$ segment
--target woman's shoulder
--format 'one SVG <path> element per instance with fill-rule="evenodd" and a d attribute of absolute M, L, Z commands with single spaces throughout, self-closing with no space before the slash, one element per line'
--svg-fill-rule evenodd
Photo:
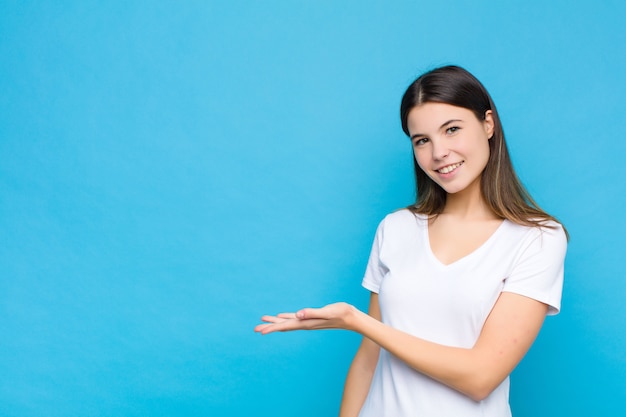
<path fill-rule="evenodd" d="M 550 245 L 567 246 L 567 236 L 564 228 L 558 221 L 550 220 L 540 221 L 538 225 L 522 225 L 506 219 L 508 234 L 516 237 L 518 241 L 524 241 L 529 243 L 534 242 L 542 246 L 547 241 Z"/>
<path fill-rule="evenodd" d="M 385 225 L 404 225 L 411 224 L 420 223 L 426 220 L 427 216 L 423 214 L 416 213 L 406 208 L 401 208 L 390 213 L 385 216 L 381 223 Z"/>
<path fill-rule="evenodd" d="M 394 238 L 409 237 L 422 228 L 427 226 L 427 216 L 422 214 L 415 213 L 408 209 L 400 209 L 386 215 L 379 224 L 378 228 L 378 232 L 381 236 L 394 237 Z"/>
<path fill-rule="evenodd" d="M 387 214 L 379 223 L 376 235 L 376 238 L 379 243 L 385 242 L 392 247 L 398 246 L 402 247 L 415 239 L 416 234 L 419 234 L 427 225 L 426 216 L 414 213 L 407 209 L 400 209 Z"/>

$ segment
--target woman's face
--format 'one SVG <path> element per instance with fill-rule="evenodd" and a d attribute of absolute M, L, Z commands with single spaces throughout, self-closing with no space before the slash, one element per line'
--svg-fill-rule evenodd
<path fill-rule="evenodd" d="M 492 114 L 490 110 L 486 112 L 484 121 L 478 120 L 472 111 L 464 108 L 442 103 L 427 102 L 412 109 L 408 114 L 407 123 L 413 147 L 415 159 L 422 170 L 448 193 L 452 194 L 467 190 L 473 190 L 480 192 L 480 178 L 489 158 L 489 140 L 492 136 L 494 126 Z"/>

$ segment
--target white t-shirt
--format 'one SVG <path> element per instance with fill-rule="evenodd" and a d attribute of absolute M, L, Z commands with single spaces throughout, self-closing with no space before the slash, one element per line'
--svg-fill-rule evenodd
<path fill-rule="evenodd" d="M 505 220 L 488 240 L 472 253 L 449 265 L 444 265 L 435 257 L 430 248 L 426 216 L 414 214 L 406 209 L 389 214 L 379 225 L 363 282 L 365 288 L 378 294 L 383 323 L 417 337 L 448 346 L 471 348 L 477 340 L 485 321 L 502 291 L 511 292 L 541 301 L 549 306 L 548 315 L 559 312 L 563 279 L 563 266 L 567 243 L 563 229 L 555 222 L 556 229 L 521 226 Z M 403 417 L 408 416 L 431 417 L 503 417 L 511 415 L 509 404 L 509 378 L 505 379 L 485 400 L 478 402 L 416 371 L 382 348 L 368 395 L 359 415 L 361 417 Z"/>

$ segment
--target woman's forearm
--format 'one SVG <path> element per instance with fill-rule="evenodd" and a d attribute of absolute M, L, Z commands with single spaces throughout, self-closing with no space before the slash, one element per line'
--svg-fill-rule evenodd
<path fill-rule="evenodd" d="M 513 294 L 505 294 L 498 302 L 487 321 L 477 342 L 472 348 L 467 349 L 442 345 L 418 338 L 384 324 L 380 321 L 353 308 L 348 327 L 368 338 L 419 372 L 443 383 L 477 401 L 482 400 L 506 378 L 525 354 L 537 335 L 543 321 L 547 308 L 544 304 Z"/>
<path fill-rule="evenodd" d="M 469 349 L 455 348 L 437 344 L 420 339 L 386 325 L 368 316 L 364 315 L 358 318 L 360 322 L 356 327 L 357 331 L 370 339 L 414 369 L 460 391 L 473 398 L 479 396 L 471 388 L 477 385 L 475 381 L 470 381 L 470 376 L 479 374 L 472 369 L 478 364 L 472 357 L 473 352 Z"/>
<path fill-rule="evenodd" d="M 370 339 L 364 339 L 352 362 L 347 375 L 343 393 L 339 416 L 342 417 L 357 417 L 369 391 L 374 372 L 376 367 L 379 350 L 379 346 L 373 343 Z"/>

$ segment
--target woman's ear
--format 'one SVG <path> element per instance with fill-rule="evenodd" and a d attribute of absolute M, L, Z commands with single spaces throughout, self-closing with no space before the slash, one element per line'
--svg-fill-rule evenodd
<path fill-rule="evenodd" d="M 494 134 L 494 123 L 493 114 L 492 110 L 488 110 L 485 112 L 484 127 L 489 140 L 490 139 L 492 138 Z"/>

